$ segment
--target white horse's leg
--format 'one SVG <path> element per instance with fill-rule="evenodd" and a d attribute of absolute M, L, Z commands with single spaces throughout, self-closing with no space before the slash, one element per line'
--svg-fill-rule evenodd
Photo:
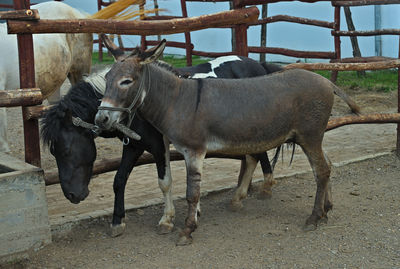
<path fill-rule="evenodd" d="M 245 198 L 247 197 L 248 189 L 252 179 L 253 174 L 258 162 L 258 160 L 254 158 L 250 155 L 246 155 L 245 158 L 246 158 L 244 166 L 244 171 L 242 179 L 240 185 L 237 189 L 231 201 L 231 209 L 235 211 L 241 209 L 243 206 L 241 201 Z"/>
<path fill-rule="evenodd" d="M 8 152 L 10 151 L 8 143 L 7 134 L 7 121 L 6 108 L 0 108 L 0 152 Z M 2 79 L 0 82 L 0 90 L 5 90 L 5 83 Z M 2 73 L 1 72 L 1 77 L 5 78 L 6 75 Z"/>
<path fill-rule="evenodd" d="M 61 90 L 60 88 L 58 89 L 51 94 L 47 99 L 50 105 L 51 104 L 56 104 L 61 98 Z"/>
<path fill-rule="evenodd" d="M 7 121 L 6 108 L 0 108 L 0 152 L 8 152 L 10 151 L 7 138 Z"/>
<path fill-rule="evenodd" d="M 170 160 L 169 143 L 168 139 L 164 136 L 165 156 L 165 169 L 164 178 L 159 178 L 158 180 L 159 186 L 163 193 L 165 206 L 164 209 L 164 213 L 162 217 L 159 222 L 159 234 L 165 234 L 171 232 L 174 226 L 173 221 L 175 217 L 175 210 L 172 197 L 172 181 L 170 165 Z"/>

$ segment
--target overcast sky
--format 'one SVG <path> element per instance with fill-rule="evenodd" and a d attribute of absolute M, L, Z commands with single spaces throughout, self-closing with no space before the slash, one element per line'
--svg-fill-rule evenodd
<path fill-rule="evenodd" d="M 268 24 L 267 35 L 267 46 L 288 48 L 297 50 L 334 51 L 333 39 L 329 29 L 284 22 Z M 281 14 L 329 21 L 333 21 L 333 8 L 329 2 L 310 3 L 292 2 L 282 2 L 268 5 L 268 16 Z M 192 32 L 191 37 L 196 50 L 220 52 L 231 51 L 231 35 L 229 29 L 209 29 Z M 355 26 L 357 30 L 374 30 L 374 6 L 365 6 L 363 7 L 351 7 Z M 230 9 L 228 3 L 212 3 L 188 2 L 188 16 L 196 16 L 213 13 Z M 382 5 L 382 28 L 400 28 L 400 5 Z M 383 44 L 383 56 L 398 57 L 399 45 L 399 36 L 382 36 Z M 97 11 L 97 0 L 67 0 L 63 2 L 92 14 Z M 159 7 L 167 10 L 162 13 L 168 15 L 181 15 L 180 0 L 159 0 Z M 375 52 L 374 45 L 374 37 L 358 37 L 362 56 L 374 56 Z M 257 47 L 260 43 L 260 26 L 249 27 L 248 34 L 249 45 Z M 352 57 L 352 51 L 349 37 L 342 37 L 342 57 Z M 128 36 L 123 38 L 126 46 L 136 46 L 139 42 L 138 37 Z M 280 61 L 295 60 L 289 57 L 274 55 L 267 55 L 267 60 L 274 61 Z M 184 34 L 164 36 L 168 40 L 184 40 Z M 184 49 L 167 48 L 166 52 L 171 53 L 184 54 Z M 341 30 L 347 30 L 345 18 L 342 10 Z M 256 54 L 251 57 L 258 57 Z M 148 1 L 151 5 L 153 1 Z"/>

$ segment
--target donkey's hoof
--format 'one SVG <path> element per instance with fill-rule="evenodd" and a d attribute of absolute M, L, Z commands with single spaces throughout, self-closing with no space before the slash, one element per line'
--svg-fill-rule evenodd
<path fill-rule="evenodd" d="M 324 225 L 328 223 L 328 217 L 329 216 L 325 215 L 319 220 L 318 224 L 320 225 Z"/>
<path fill-rule="evenodd" d="M 181 235 L 177 243 L 175 244 L 178 246 L 183 246 L 192 244 L 193 240 L 193 239 L 190 235 L 190 237 L 185 236 L 187 235 Z"/>
<path fill-rule="evenodd" d="M 304 229 L 306 231 L 311 231 L 316 230 L 318 225 L 323 221 L 327 222 L 327 217 L 325 216 L 326 217 L 320 216 L 322 217 L 315 215 L 317 214 L 312 214 L 307 220 L 305 224 Z"/>
<path fill-rule="evenodd" d="M 228 210 L 233 211 L 231 212 L 236 212 L 240 211 L 243 207 L 243 205 L 241 201 L 231 201 L 228 205 Z"/>
<path fill-rule="evenodd" d="M 272 191 L 268 190 L 269 191 L 265 190 L 263 190 L 259 192 L 257 196 L 257 199 L 260 200 L 264 200 L 271 199 L 272 197 Z"/>
<path fill-rule="evenodd" d="M 116 237 L 122 235 L 124 233 L 126 225 L 123 221 L 121 224 L 113 225 L 111 223 L 110 228 L 110 236 L 112 237 Z"/>
<path fill-rule="evenodd" d="M 306 223 L 303 228 L 303 231 L 307 232 L 311 231 L 315 231 L 317 229 L 317 225 L 315 224 L 308 224 Z"/>
<path fill-rule="evenodd" d="M 157 228 L 157 233 L 161 235 L 166 234 L 168 234 L 172 232 L 173 230 L 173 226 L 174 228 L 173 224 L 159 224 Z"/>

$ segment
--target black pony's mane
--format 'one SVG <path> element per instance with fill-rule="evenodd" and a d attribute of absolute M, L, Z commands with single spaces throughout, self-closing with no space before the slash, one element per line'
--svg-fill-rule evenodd
<path fill-rule="evenodd" d="M 44 144 L 50 147 L 56 142 L 60 133 L 61 129 L 65 124 L 65 121 L 70 121 L 69 116 L 70 115 L 81 118 L 85 122 L 93 123 L 96 112 L 97 113 L 102 95 L 94 90 L 91 84 L 83 81 L 71 87 L 68 93 L 55 105 L 48 110 L 43 116 L 41 122 L 41 137 Z M 162 61 L 152 62 L 163 69 L 172 72 L 175 76 L 180 76 L 179 72 L 171 65 Z"/>
<path fill-rule="evenodd" d="M 57 140 L 61 130 L 67 120 L 69 120 L 70 116 L 79 117 L 83 120 L 89 122 L 93 122 L 94 116 L 97 112 L 97 108 L 103 95 L 96 92 L 89 83 L 82 81 L 71 87 L 68 93 L 55 105 L 48 110 L 43 116 L 41 122 L 41 136 L 43 143 L 51 147 Z"/>

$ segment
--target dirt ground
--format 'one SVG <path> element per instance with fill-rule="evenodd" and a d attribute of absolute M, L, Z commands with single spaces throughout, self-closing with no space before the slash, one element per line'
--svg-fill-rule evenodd
<path fill-rule="evenodd" d="M 132 210 L 128 212 L 126 232 L 121 237 L 112 238 L 107 234 L 109 216 L 83 222 L 69 233 L 55 236 L 52 244 L 32 254 L 29 259 L 15 265 L 3 265 L 3 267 L 14 268 L 400 268 L 400 182 L 400 162 L 393 153 L 377 158 L 333 168 L 332 175 L 334 209 L 329 215 L 329 223 L 312 232 L 302 232 L 302 227 L 312 208 L 315 194 L 315 184 L 311 172 L 283 178 L 273 190 L 273 197 L 269 200 L 256 200 L 254 193 L 245 201 L 243 211 L 231 212 L 226 207 L 232 196 L 233 190 L 210 194 L 202 199 L 202 214 L 199 227 L 194 234 L 194 244 L 184 247 L 175 247 L 179 231 L 183 226 L 187 210 L 186 201 L 181 199 L 176 201 L 176 229 L 169 235 L 158 235 L 155 228 L 162 213 L 161 205 Z M 396 112 L 397 93 L 389 93 L 355 90 L 347 91 L 362 108 L 364 113 L 383 112 Z M 357 125 L 336 129 L 331 143 L 338 143 L 337 149 L 328 155 L 332 161 L 348 150 L 357 152 L 359 143 L 367 143 L 364 138 L 353 137 L 356 131 L 362 130 Z M 8 109 L 9 134 L 13 156 L 23 159 L 23 138 L 19 108 Z M 372 125 L 368 128 L 367 139 L 380 140 L 390 152 L 394 147 L 394 126 Z M 98 158 L 115 157 L 120 156 L 122 146 L 117 139 L 97 139 Z M 55 161 L 47 150 L 42 150 L 42 165 L 45 170 L 56 167 Z M 344 103 L 336 99 L 333 117 L 350 113 Z M 214 167 L 212 173 L 225 174 L 233 169 L 227 165 L 220 168 Z M 372 146 L 367 153 L 375 153 Z M 151 166 L 142 169 L 155 169 Z"/>
<path fill-rule="evenodd" d="M 32 255 L 30 259 L 19 264 L 18 268 L 400 268 L 400 194 L 399 174 L 400 160 L 393 154 L 385 156 L 333 169 L 331 180 L 333 185 L 334 210 L 329 214 L 329 223 L 311 232 L 304 232 L 301 227 L 311 210 L 315 193 L 315 186 L 310 173 L 281 180 L 274 190 L 273 197 L 269 200 L 258 200 L 251 196 L 245 202 L 241 212 L 232 212 L 226 209 L 232 195 L 232 191 L 212 194 L 202 198 L 202 214 L 199 227 L 194 234 L 194 244 L 181 248 L 174 245 L 178 237 L 179 228 L 168 235 L 158 235 L 155 229 L 159 217 L 162 213 L 162 206 L 153 206 L 128 212 L 127 231 L 120 237 L 111 239 L 106 232 L 109 219 L 100 219 L 82 224 L 67 235 L 53 239 L 53 243 Z M 182 228 L 186 210 L 186 201 L 180 200 L 175 203 L 177 207 L 176 226 Z"/>

